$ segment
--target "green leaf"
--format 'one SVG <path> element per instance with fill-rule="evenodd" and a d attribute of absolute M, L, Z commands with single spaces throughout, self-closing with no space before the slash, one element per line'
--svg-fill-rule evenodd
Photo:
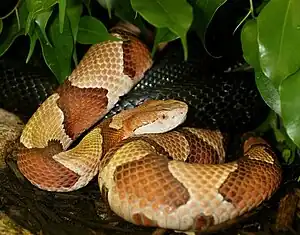
<path fill-rule="evenodd" d="M 68 0 L 67 2 L 67 6 L 66 13 L 68 18 L 70 22 L 73 38 L 74 43 L 73 58 L 76 66 L 78 63 L 76 49 L 76 42 L 79 24 L 81 13 L 82 15 L 83 8 L 81 0 Z"/>
<path fill-rule="evenodd" d="M 282 82 L 280 87 L 281 109 L 282 117 L 284 125 L 289 136 L 298 147 L 300 147 L 300 94 L 299 90 L 300 84 L 300 71 L 298 70 L 297 72 L 290 76 Z"/>
<path fill-rule="evenodd" d="M 38 14 L 37 15 L 35 21 L 36 23 L 39 27 L 47 44 L 50 45 L 52 44 L 49 41 L 46 31 L 46 27 L 49 19 L 53 11 L 51 10 L 47 10 L 49 11 L 42 12 Z"/>
<path fill-rule="evenodd" d="M 28 63 L 34 51 L 37 39 L 38 39 L 38 35 L 36 31 L 36 28 L 34 28 L 29 32 L 30 44 L 30 48 L 26 59 L 26 63 Z"/>
<path fill-rule="evenodd" d="M 1 18 L 0 20 L 0 35 L 2 33 L 3 27 L 3 22 Z"/>
<path fill-rule="evenodd" d="M 271 0 L 264 8 L 258 16 L 258 38 L 260 57 L 260 64 L 264 74 L 274 82 L 276 89 L 283 80 L 293 73 L 297 71 L 300 66 L 300 47 L 300 0 Z"/>
<path fill-rule="evenodd" d="M 124 21 L 127 21 L 137 26 L 142 32 L 146 32 L 147 30 L 145 26 L 142 18 L 137 12 L 133 10 L 130 0 L 123 0 L 121 1 L 116 1 L 113 6 L 115 15 Z"/>
<path fill-rule="evenodd" d="M 63 33 L 60 33 L 59 22 L 59 17 L 56 17 L 53 21 L 48 23 L 49 25 L 49 33 L 48 31 L 49 38 L 50 42 L 51 40 L 52 47 L 46 43 L 39 29 L 39 40 L 41 44 L 44 58 L 48 66 L 55 75 L 58 81 L 61 83 L 70 75 L 71 71 L 71 60 L 73 52 L 73 39 L 71 30 L 69 20 L 65 20 L 64 28 L 63 29 Z"/>
<path fill-rule="evenodd" d="M 281 111 L 280 98 L 278 90 L 274 87 L 274 85 L 270 79 L 266 77 L 262 71 L 258 70 L 259 71 L 255 73 L 256 80 L 256 84 L 259 91 L 262 97 L 268 106 L 278 114 L 281 115 Z"/>
<path fill-rule="evenodd" d="M 59 17 L 60 29 L 60 33 L 62 33 L 63 32 L 64 24 L 66 9 L 67 1 L 65 0 L 58 0 L 59 4 Z"/>
<path fill-rule="evenodd" d="M 103 41 L 110 40 L 114 40 L 115 38 L 109 34 L 106 28 L 101 21 L 91 16 L 84 16 L 80 19 L 77 37 L 77 42 L 78 42 L 82 44 L 95 44 Z"/>
<path fill-rule="evenodd" d="M 29 12 L 36 14 L 42 11 L 47 10 L 51 7 L 57 3 L 57 0 L 26 0 L 27 8 Z"/>
<path fill-rule="evenodd" d="M 68 18 L 70 22 L 72 32 L 74 40 L 74 42 L 76 41 L 78 30 L 80 19 L 81 13 L 82 15 L 83 7 L 81 3 L 81 0 L 68 0 L 67 5 L 66 13 Z"/>
<path fill-rule="evenodd" d="M 213 17 L 217 11 L 227 0 L 194 0 L 192 4 L 194 9 L 194 18 L 193 27 L 202 41 L 203 41 L 205 45 L 205 37 L 206 31 Z"/>
<path fill-rule="evenodd" d="M 257 24 L 256 20 L 248 20 L 244 25 L 242 29 L 241 36 L 242 47 L 243 51 L 243 55 L 247 63 L 251 65 L 254 69 L 259 70 L 260 70 L 259 50 L 258 46 L 257 37 Z"/>
<path fill-rule="evenodd" d="M 29 32 L 30 28 L 38 13 L 49 10 L 49 9 L 57 3 L 57 0 L 26 0 L 27 10 L 28 8 L 29 13 L 25 30 L 26 35 Z"/>
<path fill-rule="evenodd" d="M 28 11 L 26 5 L 24 1 L 22 1 L 16 12 L 17 16 L 13 18 L 11 23 L 9 27 L 4 27 L 4 28 L 1 35 L 0 36 L 0 56 L 2 56 L 8 49 L 12 44 L 17 37 L 24 34 L 25 31 L 24 31 L 26 23 L 26 19 L 28 15 Z"/>
<path fill-rule="evenodd" d="M 157 27 L 156 32 L 152 53 L 153 55 L 158 45 L 161 43 L 172 41 L 178 38 L 178 35 L 175 34 L 167 28 L 158 28 Z"/>
<path fill-rule="evenodd" d="M 123 0 L 121 1 L 116 1 L 115 6 L 114 4 L 115 14 L 116 16 L 125 21 L 134 22 L 136 18 L 139 18 L 138 14 L 134 11 L 131 5 L 131 4 L 130 0 Z"/>
<path fill-rule="evenodd" d="M 131 0 L 132 7 L 140 14 L 149 22 L 158 28 L 168 28 L 174 33 L 180 37 L 184 48 L 184 53 L 185 59 L 187 59 L 188 53 L 187 43 L 186 39 L 186 35 L 192 23 L 193 19 L 193 11 L 191 5 L 185 0 L 177 0 L 175 3 L 174 0 Z"/>

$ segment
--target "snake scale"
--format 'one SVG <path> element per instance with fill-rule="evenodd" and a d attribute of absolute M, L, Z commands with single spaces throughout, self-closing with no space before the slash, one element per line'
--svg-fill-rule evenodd
<path fill-rule="evenodd" d="M 226 136 L 219 130 L 222 126 L 213 115 L 218 115 L 218 109 L 205 115 L 212 118 L 205 125 L 216 125 L 218 130 L 189 127 L 181 127 L 171 130 L 184 122 L 189 108 L 197 107 L 199 121 L 207 106 L 202 109 L 194 102 L 187 103 L 175 99 L 185 93 L 190 94 L 199 89 L 207 93 L 224 91 L 210 103 L 221 103 L 220 113 L 231 108 L 241 111 L 241 107 L 226 100 L 233 96 L 231 88 L 246 90 L 247 79 L 242 83 L 237 79 L 229 79 L 234 86 L 227 86 L 225 81 L 218 86 L 214 80 L 201 83 L 196 78 L 191 78 L 190 83 L 195 85 L 193 89 L 185 90 L 180 82 L 180 77 L 153 83 L 143 79 L 139 85 L 135 86 L 143 77 L 162 70 L 159 64 L 150 69 L 152 65 L 151 55 L 147 48 L 138 38 L 136 32 L 125 28 L 116 27 L 111 30 L 112 35 L 119 37 L 122 41 L 108 41 L 92 46 L 66 81 L 50 96 L 41 105 L 26 124 L 20 139 L 22 146 L 18 154 L 18 168 L 31 183 L 42 189 L 50 191 L 71 191 L 83 187 L 97 174 L 100 191 L 113 211 L 126 220 L 138 225 L 159 227 L 183 231 L 202 231 L 246 213 L 271 197 L 281 183 L 281 170 L 274 153 L 266 141 L 258 137 L 250 137 L 244 142 L 243 155 L 236 161 L 225 163 L 226 145 Z M 234 122 L 227 124 L 232 127 L 240 121 L 234 117 L 244 117 L 247 126 L 250 109 L 248 113 L 228 116 L 227 120 L 234 119 Z M 137 102 L 126 98 L 116 107 L 120 97 L 132 90 L 131 97 L 141 97 Z M 93 125 L 94 126 L 75 147 L 71 144 Z M 162 89 L 168 89 L 169 96 L 163 101 L 160 95 Z M 134 106 L 141 103 L 138 107 L 119 112 L 121 106 Z M 96 125 L 99 120 L 110 112 L 108 118 Z M 148 96 L 138 95 L 148 89 Z M 167 84 L 168 88 L 159 87 Z M 245 100 L 245 105 L 252 101 Z"/>

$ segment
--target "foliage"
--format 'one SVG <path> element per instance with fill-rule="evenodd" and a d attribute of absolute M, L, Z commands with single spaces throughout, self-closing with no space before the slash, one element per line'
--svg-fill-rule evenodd
<path fill-rule="evenodd" d="M 27 59 L 28 62 L 36 46 L 40 43 L 45 61 L 57 78 L 61 83 L 71 73 L 73 65 L 72 61 L 77 64 L 76 44 L 92 44 L 107 40 L 118 40 L 109 34 L 105 23 L 100 21 L 93 12 L 93 4 L 106 9 L 110 18 L 117 18 L 136 24 L 143 32 L 146 21 L 155 27 L 155 33 L 153 53 L 159 44 L 180 38 L 187 59 L 188 54 L 186 38 L 188 30 L 194 30 L 205 44 L 206 31 L 216 12 L 226 4 L 227 0 L 76 0 L 19 0 L 14 10 L 4 17 L 0 18 L 0 56 L 5 53 L 17 37 L 24 35 L 29 36 L 30 46 Z M 291 160 L 296 148 L 300 146 L 300 89 L 300 43 L 300 2 L 296 0 L 260 0 L 260 5 L 254 7 L 253 1 L 249 0 L 249 12 L 237 24 L 237 28 L 242 26 L 241 35 L 242 48 L 245 60 L 254 69 L 257 86 L 264 100 L 273 111 L 264 126 L 273 129 L 284 156 Z M 11 18 L 10 22 L 5 18 Z"/>
<path fill-rule="evenodd" d="M 23 35 L 27 35 L 30 39 L 30 48 L 27 59 L 28 62 L 38 41 L 42 47 L 45 60 L 47 64 L 60 82 L 63 82 L 66 77 L 70 74 L 72 65 L 70 60 L 71 54 L 76 65 L 77 64 L 76 49 L 76 44 L 93 44 L 109 39 L 116 40 L 110 36 L 106 27 L 101 21 L 92 15 L 91 3 L 96 0 L 19 0 L 18 5 L 15 11 L 11 16 L 14 20 L 8 26 L 5 21 L 0 20 L 0 27 L 4 25 L 4 31 L 0 36 L 0 56 L 4 54 L 18 36 Z M 226 1 L 214 0 L 212 5 L 204 5 L 198 1 L 191 1 L 191 4 L 184 0 L 176 0 L 176 4 L 171 0 L 97 0 L 101 6 L 107 8 L 110 17 L 115 16 L 135 24 L 142 29 L 144 28 L 144 22 L 147 21 L 156 27 L 156 34 L 153 49 L 160 43 L 180 38 L 184 48 L 186 59 L 187 57 L 187 48 L 186 35 L 193 22 L 193 10 L 196 9 L 206 14 L 200 17 L 203 22 L 196 22 L 199 28 L 199 35 L 205 35 L 205 30 L 217 8 Z M 85 9 L 89 14 L 84 14 Z M 70 42 L 72 38 L 73 43 Z"/>
<path fill-rule="evenodd" d="M 299 90 L 300 86 L 300 55 L 298 51 L 300 48 L 299 39 L 300 41 L 300 16 L 298 13 L 300 9 L 300 2 L 296 0 L 288 0 L 284 1 L 278 0 L 265 1 L 263 7 L 259 8 L 257 12 L 252 12 L 253 17 L 244 24 L 241 35 L 241 38 L 245 60 L 255 69 L 257 86 L 264 100 L 279 117 L 279 125 L 284 126 L 280 131 L 275 127 L 273 128 L 275 132 L 280 132 L 286 137 L 279 140 L 286 143 L 294 152 L 295 146 L 291 145 L 292 141 L 298 148 L 300 144 L 300 94 Z"/>

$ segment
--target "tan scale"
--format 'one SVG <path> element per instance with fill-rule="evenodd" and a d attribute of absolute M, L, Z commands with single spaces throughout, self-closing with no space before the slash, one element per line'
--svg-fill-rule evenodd
<path fill-rule="evenodd" d="M 143 202 L 143 198 L 136 199 L 133 201 L 124 194 L 116 191 L 118 190 L 113 186 L 109 192 L 109 199 L 111 208 L 119 215 L 131 222 L 136 222 L 131 218 L 135 214 L 142 214 L 151 220 L 155 221 L 159 227 L 181 230 L 188 230 L 192 228 L 194 223 L 194 218 L 202 213 L 207 213 L 208 216 L 216 214 L 216 223 L 227 220 L 228 217 L 236 215 L 237 211 L 231 203 L 224 201 L 221 195 L 217 196 L 217 185 L 223 184 L 222 183 L 226 177 L 225 171 L 228 170 L 227 175 L 235 170 L 237 166 L 233 165 L 224 170 L 217 167 L 214 169 L 210 169 L 206 172 L 202 170 L 198 175 L 194 170 L 186 169 L 185 171 L 184 167 L 190 168 L 199 166 L 200 170 L 202 166 L 187 164 L 176 161 L 169 161 L 169 167 L 170 171 L 174 177 L 180 181 L 189 191 L 191 199 L 185 204 L 170 212 L 164 204 L 154 206 L 152 203 Z M 207 184 L 211 179 L 211 175 L 214 177 L 210 185 L 198 185 L 194 183 L 198 180 L 201 182 L 201 177 L 199 180 L 199 174 L 205 172 L 204 177 L 207 182 L 202 182 Z M 159 182 L 157 187 L 162 184 L 163 181 Z M 133 183 L 132 187 L 136 187 L 137 185 Z M 176 197 L 176 191 L 174 190 L 175 195 L 172 198 Z M 128 194 L 130 188 L 127 187 Z M 172 171 L 175 167 L 176 172 Z M 187 185 L 181 181 L 187 182 Z M 202 192 L 200 187 L 204 188 Z M 145 181 L 145 186 L 148 185 Z M 190 178 L 189 176 L 195 176 Z"/>
<path fill-rule="evenodd" d="M 221 132 L 219 131 L 214 131 L 202 129 L 199 131 L 198 129 L 185 127 L 183 129 L 188 131 L 196 135 L 200 139 L 201 139 L 205 141 L 210 145 L 214 147 L 218 154 L 218 156 L 223 156 L 223 159 L 220 159 L 220 162 L 224 162 L 225 160 L 225 150 L 222 146 L 224 145 L 222 141 L 223 141 L 224 138 Z"/>
<path fill-rule="evenodd" d="M 93 45 L 90 49 L 85 55 L 80 65 L 80 69 L 77 70 L 75 69 L 69 79 L 72 85 L 81 88 L 104 88 L 108 91 L 107 95 L 108 101 L 107 110 L 109 110 L 115 105 L 119 98 L 121 96 L 127 93 L 131 89 L 134 84 L 133 80 L 128 76 L 123 73 L 123 59 L 122 40 L 117 42 L 104 42 L 103 44 L 99 44 Z M 107 59 L 113 50 L 114 50 L 114 54 L 110 56 L 112 59 Z M 111 48 L 110 44 L 115 45 Z M 95 54 L 99 55 L 96 58 Z"/>
<path fill-rule="evenodd" d="M 114 187 L 114 175 L 115 169 L 119 166 L 131 161 L 137 160 L 145 156 L 149 151 L 153 149 L 151 145 L 142 140 L 137 140 L 124 145 L 115 152 L 112 159 L 110 159 L 109 163 L 103 169 L 101 168 L 99 169 L 99 173 L 98 180 L 100 189 L 101 191 L 104 183 L 107 188 L 111 188 Z M 109 155 L 109 151 L 108 153 L 105 155 Z M 132 147 L 135 146 L 134 148 Z"/>
<path fill-rule="evenodd" d="M 173 178 L 167 167 L 167 160 L 163 156 L 153 155 L 147 157 L 148 160 L 141 158 L 139 160 L 128 162 L 118 167 L 119 168 L 115 173 L 116 180 L 120 179 L 120 182 L 108 190 L 108 197 L 111 209 L 120 216 L 133 223 L 140 223 L 135 220 L 135 216 L 139 215 L 147 219 L 147 221 L 153 221 L 149 224 L 156 224 L 163 227 L 170 226 L 166 219 L 169 212 L 176 210 L 177 206 L 182 205 L 188 200 L 188 193 L 185 189 L 181 187 L 180 182 Z M 130 174 L 126 173 L 128 164 L 132 165 L 129 169 Z M 142 142 L 135 142 L 135 147 L 138 147 Z M 149 149 L 148 154 L 154 151 Z M 122 178 L 119 179 L 119 173 Z M 121 183 L 123 180 L 124 184 Z"/>
<path fill-rule="evenodd" d="M 74 186 L 68 189 L 61 189 L 61 191 L 73 191 L 74 187 L 75 189 L 83 187 L 98 173 L 98 167 L 101 155 L 102 155 L 102 139 L 101 132 L 99 128 L 95 128 L 83 138 L 83 140 L 74 148 L 64 152 L 60 152 L 59 154 L 53 156 L 53 159 L 60 163 L 77 174 L 81 176 Z"/>
<path fill-rule="evenodd" d="M 201 129 L 189 128 L 183 128 L 185 129 L 180 129 L 179 132 L 184 136 L 187 141 L 189 145 L 190 152 L 188 158 L 187 156 L 186 162 L 190 163 L 207 164 L 218 164 L 223 161 L 224 161 L 225 156 L 220 156 L 219 154 L 214 147 L 210 145 L 207 141 L 200 138 L 189 130 L 197 131 L 201 132 Z M 219 148 L 223 148 L 223 150 L 225 146 L 220 145 Z"/>
<path fill-rule="evenodd" d="M 189 203 L 191 206 L 189 215 L 193 218 L 198 215 L 201 214 L 208 216 L 211 215 L 214 217 L 215 224 L 221 223 L 229 218 L 232 218 L 237 215 L 238 211 L 230 202 L 224 200 L 224 198 L 219 194 L 218 190 L 230 173 L 234 172 L 238 167 L 236 163 L 215 165 L 195 165 L 172 161 L 169 165 L 169 168 L 172 173 L 174 177 L 184 184 L 184 186 L 188 189 L 192 199 Z"/>
<path fill-rule="evenodd" d="M 65 132 L 63 124 L 64 116 L 62 112 L 59 108 L 56 103 L 59 98 L 59 95 L 55 93 L 48 98 L 41 105 L 33 115 L 25 126 L 19 141 L 27 148 L 42 148 L 47 146 L 50 140 L 58 140 L 62 144 L 64 149 L 65 149 L 70 145 L 72 141 L 69 137 Z"/>
<path fill-rule="evenodd" d="M 93 45 L 88 51 L 69 77 L 64 84 L 59 87 L 56 93 L 49 97 L 38 109 L 33 115 L 27 124 L 22 134 L 21 141 L 28 151 L 21 150 L 19 155 L 20 161 L 17 163 L 20 170 L 30 181 L 40 188 L 51 191 L 62 190 L 59 183 L 63 185 L 72 186 L 70 190 L 78 189 L 74 185 L 74 180 L 84 181 L 84 176 L 78 177 L 77 173 L 82 173 L 86 168 L 75 162 L 81 150 L 82 145 L 75 150 L 56 155 L 55 157 L 50 155 L 52 147 L 58 149 L 60 148 L 58 141 L 62 144 L 63 150 L 66 150 L 82 131 L 87 129 L 106 114 L 115 104 L 119 99 L 119 97 L 125 94 L 142 78 L 144 73 L 152 64 L 151 54 L 146 45 L 142 43 L 135 37 L 131 35 L 129 41 L 127 29 L 126 32 L 120 32 L 114 35 L 122 38 L 125 34 L 126 46 L 126 50 L 123 50 L 123 41 L 108 41 Z M 47 170 L 53 177 L 57 171 L 50 168 L 59 166 L 60 172 L 66 172 L 66 174 L 71 176 L 72 180 L 61 180 L 54 187 L 49 185 L 54 181 L 37 172 Z M 76 110 L 77 107 L 94 108 L 91 107 L 93 100 L 100 103 L 101 108 L 96 108 L 86 114 Z M 102 147 L 100 145 L 96 148 L 90 147 L 92 158 L 102 152 L 98 150 Z M 88 88 L 82 92 L 74 93 L 75 89 Z M 34 173 L 31 173 L 26 166 L 35 167 Z M 82 127 L 76 120 L 81 120 L 86 121 Z M 90 159 L 85 160 L 78 158 L 79 162 L 83 163 L 85 161 L 88 163 Z M 125 69 L 130 69 L 130 73 L 134 72 L 134 76 L 127 75 L 128 71 Z M 60 99 L 60 92 L 64 92 L 64 98 Z M 91 135 L 95 140 L 89 140 L 97 142 L 98 137 Z M 79 188 L 85 184 L 76 182 Z M 138 54 L 132 57 L 125 53 Z M 54 162 L 57 158 L 62 164 Z M 69 163 L 67 159 L 70 153 L 71 155 Z M 97 163 L 92 163 L 93 169 Z M 88 175 L 95 170 L 89 170 Z M 34 155 L 30 160 L 30 154 Z M 72 101 L 71 96 L 75 97 Z M 73 92 L 71 95 L 67 92 Z M 44 181 L 46 185 L 42 186 Z M 90 179 L 91 175 L 86 178 Z"/>
<path fill-rule="evenodd" d="M 193 218 L 199 214 L 199 210 L 196 210 L 198 214 L 193 214 L 188 218 L 176 210 L 168 214 L 169 208 L 166 212 L 164 204 L 157 205 L 155 210 L 152 204 L 146 201 L 143 202 L 143 197 L 133 200 L 129 197 L 130 193 L 128 186 L 126 188 L 129 194 L 120 192 L 119 193 L 115 185 L 109 189 L 108 198 L 111 208 L 119 215 L 129 221 L 133 222 L 132 215 L 141 213 L 149 219 L 155 221 L 158 225 L 158 226 L 176 229 L 185 230 L 193 226 Z M 211 185 L 207 185 L 206 191 L 204 190 L 209 195 L 204 195 L 204 200 L 198 197 L 193 197 L 193 191 L 191 193 L 189 189 L 191 189 L 197 191 L 199 185 L 195 185 L 196 180 L 199 179 L 199 175 L 193 170 L 189 171 L 190 175 L 195 175 L 192 182 L 189 176 L 186 171 L 181 171 L 184 176 L 187 176 L 183 180 L 191 183 L 190 188 L 188 187 L 184 184 L 189 191 L 192 199 L 196 199 L 197 203 L 192 200 L 187 205 L 186 212 L 192 210 L 191 206 L 195 206 L 199 209 L 199 207 L 207 209 L 203 213 L 211 214 L 214 207 L 222 202 L 222 197 L 220 194 L 220 198 L 216 198 L 218 186 L 223 183 L 227 176 L 237 168 L 237 165 L 233 164 L 230 166 L 225 166 L 221 169 L 216 166 L 207 170 L 199 165 L 197 166 L 176 161 L 170 161 L 169 166 L 170 171 L 174 177 L 173 164 L 182 164 L 188 167 L 198 167 L 203 170 L 199 174 L 204 172 L 204 176 L 207 181 L 202 183 L 207 183 L 211 180 Z M 232 211 L 233 205 L 225 201 L 220 207 L 221 212 Z M 131 148 L 133 152 L 140 146 L 141 142 L 133 141 Z M 130 154 L 130 152 L 126 153 L 122 151 L 118 152 L 118 156 L 123 153 L 119 158 L 120 160 L 128 155 L 135 156 Z M 180 176 L 181 167 L 178 167 L 178 172 L 175 173 L 177 179 L 181 182 Z M 205 200 L 211 201 L 212 206 L 210 207 L 206 204 Z M 157 184 L 156 187 L 158 187 L 164 182 L 160 180 Z M 156 150 L 149 148 L 148 154 Z M 145 188 L 149 184 L 145 181 L 146 182 L 142 183 Z M 136 188 L 137 184 L 133 182 L 132 187 Z M 135 179 L 139 179 L 138 174 L 132 178 Z M 137 159 L 127 160 L 126 162 L 132 162 Z M 114 162 L 118 160 L 113 158 L 110 162 Z M 218 215 L 218 218 L 222 220 L 222 215 Z M 183 210 L 186 206 L 179 207 Z M 215 178 L 211 179 L 214 174 Z M 227 213 L 224 218 L 228 217 Z M 109 184 L 105 186 L 109 188 Z M 129 144 L 124 145 L 129 147 Z M 175 189 L 173 193 L 176 193 Z M 173 199 L 176 194 L 172 197 Z M 114 170 L 112 169 L 108 171 Z"/>
<path fill-rule="evenodd" d="M 174 131 L 170 133 L 156 134 L 151 135 L 147 136 L 154 141 L 159 145 L 167 152 L 168 152 L 171 157 L 177 160 L 185 161 L 190 153 L 190 150 L 188 142 L 182 134 L 178 132 Z"/>
<path fill-rule="evenodd" d="M 262 161 L 262 160 L 271 164 L 274 164 L 274 158 L 269 154 L 264 151 L 262 151 L 258 148 L 253 147 L 255 148 L 250 149 L 247 153 L 250 159 L 255 160 Z"/>
<path fill-rule="evenodd" d="M 143 77 L 143 73 L 136 77 L 131 78 L 124 73 L 124 61 L 123 40 L 118 41 L 110 41 L 99 44 L 93 45 L 85 55 L 77 68 L 76 67 L 69 79 L 72 85 L 82 88 L 91 88 L 98 87 L 104 88 L 109 91 L 107 95 L 108 99 L 107 111 L 109 110 L 119 101 L 119 97 L 129 92 L 129 90 Z M 143 71 L 149 68 L 152 64 L 151 58 L 148 49 L 142 44 L 140 44 L 141 62 L 145 61 L 144 64 Z M 122 39 L 122 36 L 118 34 L 111 34 L 121 39 Z M 132 51 L 128 51 L 128 53 L 132 53 Z"/>

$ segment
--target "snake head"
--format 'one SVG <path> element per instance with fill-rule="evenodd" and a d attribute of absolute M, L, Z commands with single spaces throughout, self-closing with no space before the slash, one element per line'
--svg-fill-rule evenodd
<path fill-rule="evenodd" d="M 244 148 L 243 146 L 244 152 L 246 152 L 251 148 L 254 146 L 261 145 L 267 146 L 270 147 L 270 146 L 263 138 L 254 136 L 249 136 L 245 139 L 244 144 Z"/>
<path fill-rule="evenodd" d="M 141 30 L 136 26 L 135 25 L 125 21 L 121 21 L 119 22 L 109 30 L 112 32 L 120 30 L 123 31 L 128 32 L 138 37 L 141 33 Z"/>
<path fill-rule="evenodd" d="M 121 113 L 120 117 L 123 118 L 123 126 L 127 133 L 131 132 L 134 135 L 146 134 L 151 133 L 163 133 L 171 130 L 175 128 L 184 122 L 186 118 L 188 109 L 188 105 L 182 101 L 174 100 L 147 100 L 139 106 L 134 109 L 126 110 L 123 114 Z"/>

